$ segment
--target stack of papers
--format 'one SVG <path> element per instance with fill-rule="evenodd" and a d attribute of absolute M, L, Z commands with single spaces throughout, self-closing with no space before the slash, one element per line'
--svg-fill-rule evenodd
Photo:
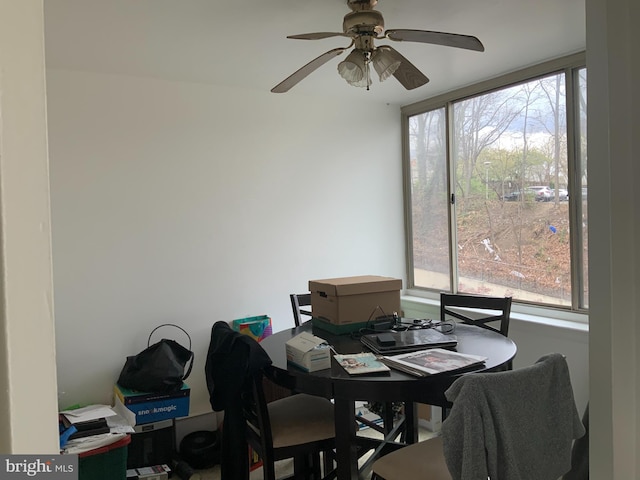
<path fill-rule="evenodd" d="M 383 356 L 379 358 L 381 362 L 395 369 L 417 376 L 427 376 L 435 374 L 475 368 L 483 365 L 487 358 L 482 356 L 461 353 L 439 348 L 418 351 L 391 356 Z"/>
<path fill-rule="evenodd" d="M 120 440 L 130 433 L 134 433 L 135 414 L 124 407 L 117 405 L 113 407 L 106 405 L 95 405 L 59 412 L 62 422 L 66 428 L 65 432 L 61 434 L 61 450 L 65 453 L 81 453 L 108 445 Z"/>

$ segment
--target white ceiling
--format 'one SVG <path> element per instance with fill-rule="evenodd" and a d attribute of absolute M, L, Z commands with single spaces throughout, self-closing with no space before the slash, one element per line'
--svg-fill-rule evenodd
<path fill-rule="evenodd" d="M 47 0 L 44 5 L 47 67 L 162 78 L 172 80 L 235 86 L 268 92 L 275 85 L 312 59 L 333 48 L 347 46 L 348 40 L 340 37 L 311 41 L 286 39 L 286 35 L 324 31 L 341 32 L 343 15 L 350 11 L 344 0 Z M 477 36 L 485 45 L 485 53 L 440 46 L 403 42 L 388 42 L 432 80 L 414 91 L 406 91 L 393 77 L 382 83 L 375 77 L 370 91 L 350 86 L 337 74 L 336 66 L 344 56 L 331 60 L 286 93 L 281 95 L 303 94 L 362 99 L 404 105 L 541 61 L 584 50 L 585 46 L 585 0 L 380 0 L 376 8 L 384 15 L 386 27 L 442 31 Z"/>

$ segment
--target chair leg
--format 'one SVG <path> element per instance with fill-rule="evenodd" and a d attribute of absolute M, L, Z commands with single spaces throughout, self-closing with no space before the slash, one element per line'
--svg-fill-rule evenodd
<path fill-rule="evenodd" d="M 310 477 L 316 480 L 322 480 L 320 454 L 317 452 L 309 455 L 309 469 Z"/>
<path fill-rule="evenodd" d="M 326 451 L 322 452 L 322 457 L 323 473 L 324 477 L 327 477 L 332 470 L 334 470 L 334 464 L 332 452 L 331 452 Z"/>
<path fill-rule="evenodd" d="M 418 423 L 417 404 L 413 402 L 406 402 L 403 407 L 404 419 L 400 439 L 402 443 L 407 443 L 411 444 L 418 441 Z"/>
<path fill-rule="evenodd" d="M 297 480 L 321 480 L 321 470 L 319 453 L 302 454 L 294 457 L 294 478 Z"/>
<path fill-rule="evenodd" d="M 305 480 L 307 472 L 308 460 L 305 455 L 298 455 L 293 458 L 293 468 L 294 472 L 293 477 L 296 480 Z"/>
<path fill-rule="evenodd" d="M 393 429 L 394 425 L 394 421 L 393 402 L 385 402 L 383 406 L 383 423 L 385 435 L 389 433 Z"/>
<path fill-rule="evenodd" d="M 263 479 L 266 480 L 276 480 L 275 470 L 275 466 L 273 461 L 267 461 L 263 459 L 263 464 L 262 468 L 263 472 Z"/>

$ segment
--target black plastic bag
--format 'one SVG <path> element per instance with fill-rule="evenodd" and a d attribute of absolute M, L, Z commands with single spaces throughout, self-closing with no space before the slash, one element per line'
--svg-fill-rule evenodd
<path fill-rule="evenodd" d="M 194 354 L 191 350 L 191 339 L 185 330 L 175 324 L 164 324 L 155 328 L 149 336 L 148 347 L 137 355 L 128 357 L 118 379 L 117 383 L 123 387 L 143 392 L 166 393 L 179 390 L 182 386 L 184 381 L 190 374 L 194 359 Z M 189 347 L 187 348 L 174 340 L 164 339 L 150 346 L 152 334 L 158 329 L 165 326 L 172 326 L 182 330 L 189 340 Z"/>

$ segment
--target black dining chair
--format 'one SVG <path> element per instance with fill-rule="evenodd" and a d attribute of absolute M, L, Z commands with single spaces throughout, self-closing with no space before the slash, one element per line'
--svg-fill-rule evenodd
<path fill-rule="evenodd" d="M 303 322 L 308 320 L 312 317 L 311 306 L 311 293 L 305 293 L 303 294 L 290 294 L 290 297 L 294 319 L 295 326 L 300 326 Z M 301 307 L 306 307 L 304 309 Z"/>
<path fill-rule="evenodd" d="M 251 390 L 244 393 L 242 404 L 247 427 L 246 431 L 248 443 L 263 461 L 263 476 L 265 480 L 275 480 L 275 462 L 289 458 L 294 458 L 294 478 L 332 478 L 335 473 L 333 465 L 335 438 L 333 404 L 325 398 L 304 394 L 296 394 L 270 403 L 266 402 L 263 389 L 263 377 L 260 372 L 251 379 Z M 324 470 L 323 474 L 321 467 L 321 459 Z"/>
<path fill-rule="evenodd" d="M 441 293 L 440 298 L 440 320 L 445 321 L 453 318 L 467 324 L 471 324 L 490 329 L 498 332 L 505 336 L 508 336 L 512 297 L 496 297 L 462 294 L 457 294 Z"/>
<path fill-rule="evenodd" d="M 464 294 L 452 294 L 442 292 L 440 296 L 440 321 L 459 321 L 466 324 L 474 325 L 494 331 L 508 337 L 512 297 L 498 297 Z M 442 420 L 446 419 L 451 404 L 447 402 L 436 405 L 442 409 Z M 507 370 L 512 370 L 512 361 L 509 361 L 503 368 Z"/>
<path fill-rule="evenodd" d="M 333 464 L 335 444 L 335 424 L 333 403 L 326 398 L 299 393 L 267 403 L 263 385 L 266 370 L 272 361 L 259 343 L 249 336 L 233 331 L 227 323 L 219 321 L 212 328 L 210 345 L 205 365 L 205 374 L 213 411 L 224 411 L 222 432 L 221 471 L 223 478 L 249 479 L 249 459 L 247 445 L 251 446 L 262 462 L 264 480 L 275 480 L 275 461 L 293 458 L 294 478 L 321 479 L 321 465 L 324 465 L 324 478 L 330 479 L 335 475 Z"/>
<path fill-rule="evenodd" d="M 571 468 L 571 450 L 574 439 L 582 437 L 585 431 L 577 411 L 566 360 L 562 355 L 554 353 L 540 358 L 534 365 L 515 370 L 490 373 L 474 373 L 460 376 L 446 392 L 453 405 L 450 415 L 442 425 L 442 435 L 398 449 L 375 461 L 372 468 L 374 480 L 405 480 L 410 479 L 449 480 L 453 478 L 548 479 L 558 479 Z"/>

